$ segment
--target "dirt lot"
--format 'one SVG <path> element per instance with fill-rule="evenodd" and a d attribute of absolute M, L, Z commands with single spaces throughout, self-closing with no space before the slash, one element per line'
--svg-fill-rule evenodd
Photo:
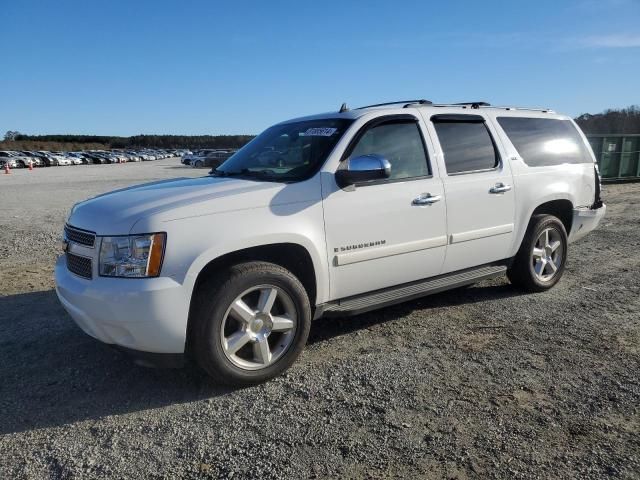
<path fill-rule="evenodd" d="M 349 319 L 319 320 L 313 325 L 308 348 L 287 375 L 260 386 L 235 390 L 213 384 L 193 367 L 181 370 L 145 369 L 80 332 L 58 303 L 53 288 L 52 272 L 59 234 L 72 203 L 107 190 L 148 180 L 205 173 L 181 167 L 176 159 L 139 164 L 65 167 L 16 172 L 0 180 L 0 478 L 371 478 L 640 478 L 640 184 L 606 186 L 604 194 L 610 209 L 600 229 L 570 248 L 568 268 L 560 285 L 544 294 L 522 295 L 503 278 Z"/>

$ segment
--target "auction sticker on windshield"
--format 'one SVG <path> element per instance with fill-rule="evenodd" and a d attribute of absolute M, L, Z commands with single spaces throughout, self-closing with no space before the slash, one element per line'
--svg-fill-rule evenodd
<path fill-rule="evenodd" d="M 305 132 L 304 133 L 305 136 L 330 136 L 338 129 L 334 128 L 323 128 L 317 127 L 315 128 L 310 128 Z"/>

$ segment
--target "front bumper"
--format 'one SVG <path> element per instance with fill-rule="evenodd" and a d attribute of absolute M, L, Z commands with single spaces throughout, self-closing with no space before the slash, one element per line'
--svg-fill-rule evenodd
<path fill-rule="evenodd" d="M 185 348 L 186 330 L 189 306 L 189 298 L 182 285 L 167 277 L 133 279 L 95 277 L 91 280 L 76 276 L 67 269 L 65 255 L 56 261 L 55 272 L 56 292 L 61 303 L 79 327 L 87 334 L 105 343 L 136 351 L 171 354 L 182 354 Z"/>
<path fill-rule="evenodd" d="M 568 239 L 569 243 L 574 242 L 582 238 L 597 227 L 606 212 L 606 205 L 603 204 L 599 209 L 591 209 L 587 208 L 583 209 L 574 209 L 571 230 Z"/>

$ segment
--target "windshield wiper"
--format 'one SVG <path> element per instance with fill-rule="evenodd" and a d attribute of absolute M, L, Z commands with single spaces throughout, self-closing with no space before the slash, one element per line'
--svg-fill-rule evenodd
<path fill-rule="evenodd" d="M 250 170 L 245 168 L 239 171 L 226 171 L 215 169 L 210 172 L 209 171 L 210 175 L 221 177 L 243 177 L 275 181 L 281 181 L 279 177 L 281 176 L 276 174 L 270 170 Z M 287 176 L 282 174 L 282 178 Z"/>
<path fill-rule="evenodd" d="M 220 177 L 229 176 L 229 172 L 217 169 L 212 169 L 209 173 L 209 175 Z"/>

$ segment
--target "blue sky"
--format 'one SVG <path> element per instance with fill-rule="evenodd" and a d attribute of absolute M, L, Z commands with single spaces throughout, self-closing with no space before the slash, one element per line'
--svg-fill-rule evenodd
<path fill-rule="evenodd" d="M 0 43 L 3 47 L 0 75 L 0 133 L 15 129 L 28 134 L 62 133 L 126 135 L 145 133 L 206 134 L 257 133 L 271 124 L 287 118 L 336 109 L 344 101 L 353 106 L 397 99 L 424 98 L 439 102 L 487 100 L 492 103 L 550 107 L 571 115 L 640 103 L 640 0 L 432 1 L 241 1 L 40 1 L 20 0 L 0 5 Z"/>

